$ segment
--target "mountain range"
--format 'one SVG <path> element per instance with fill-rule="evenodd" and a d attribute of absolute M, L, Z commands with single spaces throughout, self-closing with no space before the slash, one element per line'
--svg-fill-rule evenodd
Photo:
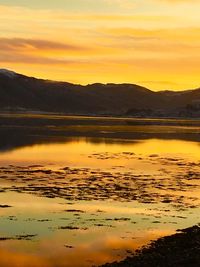
<path fill-rule="evenodd" d="M 47 112 L 68 114 L 81 115 L 102 115 L 113 116 L 148 117 L 183 117 L 200 118 L 200 88 L 192 90 L 178 91 L 163 91 L 155 92 L 141 86 L 134 84 L 115 84 L 111 83 L 105 84 L 97 83 L 84 86 L 65 82 L 61 82 L 34 78 L 25 76 L 6 69 L 0 69 L 0 111 L 42 112 Z"/>

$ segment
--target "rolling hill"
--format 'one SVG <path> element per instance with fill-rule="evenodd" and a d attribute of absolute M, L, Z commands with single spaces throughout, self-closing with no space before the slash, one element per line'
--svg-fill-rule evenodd
<path fill-rule="evenodd" d="M 200 115 L 200 89 L 175 92 L 173 91 L 165 91 L 155 92 L 135 84 L 102 84 L 98 83 L 84 86 L 63 82 L 59 82 L 34 78 L 25 76 L 6 69 L 0 69 L 0 111 L 28 111 L 47 112 L 82 115 L 105 115 L 120 116 L 143 117 L 187 117 L 198 118 Z"/>

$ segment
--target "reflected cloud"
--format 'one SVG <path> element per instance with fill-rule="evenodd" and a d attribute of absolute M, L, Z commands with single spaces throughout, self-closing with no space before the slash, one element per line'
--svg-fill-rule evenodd
<path fill-rule="evenodd" d="M 19 247 L 18 251 L 12 251 L 12 248 L 17 244 L 12 241 L 7 243 L 5 247 L 0 249 L 0 265 L 3 267 L 11 267 L 9 266 L 18 267 L 28 267 L 26 266 L 35 267 L 78 267 L 83 266 L 83 267 L 102 264 L 119 260 L 127 256 L 127 250 L 133 251 L 141 246 L 150 242 L 150 240 L 156 239 L 162 236 L 171 234 L 173 231 L 162 231 L 158 230 L 153 232 L 143 232 L 144 237 L 138 240 L 132 239 L 123 239 L 116 236 L 112 236 L 103 238 L 97 241 L 86 241 L 86 243 L 83 243 L 74 248 L 68 249 L 60 244 L 65 240 L 58 235 L 53 237 L 53 239 L 44 239 L 40 240 L 39 247 L 40 248 L 37 254 L 33 255 L 31 253 L 21 252 L 19 251 L 23 249 L 23 245 L 19 243 Z M 52 252 L 56 246 L 56 254 Z M 43 251 L 42 255 L 39 251 Z"/>
<path fill-rule="evenodd" d="M 49 262 L 39 258 L 34 255 L 28 254 L 26 254 L 22 252 L 21 253 L 19 252 L 13 251 L 11 252 L 8 248 L 8 250 L 0 248 L 0 263 L 1 267 L 11 267 L 9 266 L 15 267 L 19 267 L 17 266 L 24 267 L 28 267 L 26 266 L 35 267 L 43 267 L 41 266 L 48 267 L 53 267 L 53 265 Z"/>

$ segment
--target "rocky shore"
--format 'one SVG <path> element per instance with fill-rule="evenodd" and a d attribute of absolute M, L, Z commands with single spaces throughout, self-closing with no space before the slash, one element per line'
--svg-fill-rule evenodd
<path fill-rule="evenodd" d="M 200 266 L 200 226 L 197 225 L 186 229 L 179 230 L 174 235 L 161 238 L 156 241 L 152 242 L 149 246 L 145 247 L 140 250 L 135 252 L 134 256 L 128 257 L 122 261 L 103 265 L 102 267 L 130 267 L 128 266 L 138 267 L 196 267 Z"/>

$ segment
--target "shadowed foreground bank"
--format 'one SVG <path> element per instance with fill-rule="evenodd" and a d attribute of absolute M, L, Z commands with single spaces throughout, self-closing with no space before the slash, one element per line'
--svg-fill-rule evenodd
<path fill-rule="evenodd" d="M 153 242 L 148 246 L 138 251 L 135 255 L 131 257 L 127 257 L 124 261 L 106 264 L 101 267 L 126 267 L 130 266 L 137 267 L 171 267 L 175 266 L 178 267 L 193 266 L 195 267 L 200 266 L 200 226 L 193 226 L 193 227 L 182 230 L 175 234 L 174 235 L 161 238 Z"/>

